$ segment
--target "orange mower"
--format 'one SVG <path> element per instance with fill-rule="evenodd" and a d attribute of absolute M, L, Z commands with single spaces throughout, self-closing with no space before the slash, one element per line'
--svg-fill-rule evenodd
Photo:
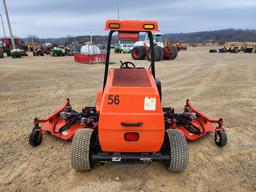
<path fill-rule="evenodd" d="M 43 132 L 48 132 L 57 137 L 64 140 L 72 140 L 71 153 L 71 164 L 74 169 L 79 170 L 91 170 L 97 161 L 113 161 L 115 162 L 138 161 L 148 162 L 153 161 L 163 161 L 170 171 L 178 172 L 182 171 L 186 168 L 189 158 L 187 140 L 193 141 L 202 137 L 209 132 L 214 132 L 214 138 L 217 146 L 222 147 L 227 143 L 227 137 L 223 126 L 223 119 L 211 120 L 192 106 L 191 102 L 187 99 L 183 113 L 176 113 L 173 108 L 167 107 L 162 107 L 161 100 L 162 95 L 161 86 L 161 82 L 155 78 L 155 61 L 151 59 L 149 68 L 142 67 L 138 67 L 132 62 L 121 62 L 120 68 L 109 68 L 110 53 L 112 36 L 114 32 L 118 32 L 119 38 L 126 38 L 134 39 L 139 38 L 139 32 L 147 33 L 150 43 L 151 50 L 153 50 L 154 43 L 152 33 L 154 31 L 159 31 L 157 21 L 108 20 L 104 29 L 109 30 L 103 87 L 98 90 L 95 107 L 84 107 L 81 113 L 73 110 L 68 99 L 63 107 L 56 111 L 46 119 L 42 120 L 38 119 L 34 119 L 34 127 L 29 138 L 29 143 L 35 147 L 41 144 Z M 154 51 L 151 51 L 151 58 L 154 58 Z"/>

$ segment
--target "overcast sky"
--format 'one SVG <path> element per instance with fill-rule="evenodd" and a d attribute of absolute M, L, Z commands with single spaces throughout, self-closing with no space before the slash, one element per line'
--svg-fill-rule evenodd
<path fill-rule="evenodd" d="M 256 29 L 256 0 L 159 0 L 120 0 L 120 19 L 137 19 L 142 20 L 151 19 L 158 20 L 160 29 L 163 33 L 172 32 L 190 32 L 231 28 Z M 68 35 L 76 36 L 79 35 L 86 35 L 90 33 L 102 35 L 107 33 L 103 31 L 105 20 L 108 19 L 117 18 L 117 0 L 26 0 L 6 0 L 14 35 L 21 37 L 25 37 L 32 34 L 41 37 L 64 37 Z M 6 26 L 6 20 L 2 2 L 1 0 L 1 14 L 3 14 L 3 18 Z M 0 37 L 4 34 L 1 28 Z"/>

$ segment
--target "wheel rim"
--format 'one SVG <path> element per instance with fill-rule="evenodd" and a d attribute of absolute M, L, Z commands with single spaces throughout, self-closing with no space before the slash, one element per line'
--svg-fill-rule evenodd
<path fill-rule="evenodd" d="M 134 57 L 138 57 L 139 55 L 139 51 L 140 50 L 136 49 L 133 51 L 133 55 Z"/>
<path fill-rule="evenodd" d="M 220 134 L 218 133 L 216 133 L 215 138 L 216 142 L 219 143 L 220 143 L 221 139 Z"/>
<path fill-rule="evenodd" d="M 171 55 L 171 50 L 168 46 L 168 48 L 165 48 L 165 55 L 166 57 L 170 57 Z"/>

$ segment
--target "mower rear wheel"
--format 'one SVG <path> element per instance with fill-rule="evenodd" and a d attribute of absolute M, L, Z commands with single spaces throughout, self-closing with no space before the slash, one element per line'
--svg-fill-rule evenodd
<path fill-rule="evenodd" d="M 219 130 L 215 132 L 214 137 L 215 142 L 217 146 L 222 147 L 224 147 L 226 145 L 227 141 L 227 135 L 225 131 L 223 130 Z"/>
<path fill-rule="evenodd" d="M 173 129 L 168 129 L 170 130 L 166 130 L 165 140 L 166 144 L 166 151 L 170 156 L 170 161 L 167 161 L 166 164 L 167 168 L 171 171 L 175 172 L 179 172 L 183 171 L 186 167 L 188 162 L 189 156 L 188 147 L 187 142 L 185 137 L 179 130 Z"/>
<path fill-rule="evenodd" d="M 42 131 L 39 129 L 33 129 L 29 137 L 29 143 L 31 146 L 36 147 L 40 145 L 42 141 Z"/>
<path fill-rule="evenodd" d="M 79 171 L 91 170 L 93 167 L 94 163 L 92 160 L 92 156 L 95 139 L 95 134 L 93 133 L 94 131 L 93 129 L 85 128 L 86 129 L 81 129 L 76 132 L 74 136 L 72 141 L 71 152 L 71 166 L 75 169 Z"/>

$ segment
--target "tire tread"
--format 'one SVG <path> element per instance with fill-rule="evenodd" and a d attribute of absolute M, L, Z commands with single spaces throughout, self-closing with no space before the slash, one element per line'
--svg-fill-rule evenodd
<path fill-rule="evenodd" d="M 71 150 L 71 166 L 78 171 L 89 170 L 92 168 L 91 165 L 90 152 L 91 154 L 91 140 L 93 132 L 93 130 L 91 129 L 79 129 L 75 134 L 72 141 Z"/>

